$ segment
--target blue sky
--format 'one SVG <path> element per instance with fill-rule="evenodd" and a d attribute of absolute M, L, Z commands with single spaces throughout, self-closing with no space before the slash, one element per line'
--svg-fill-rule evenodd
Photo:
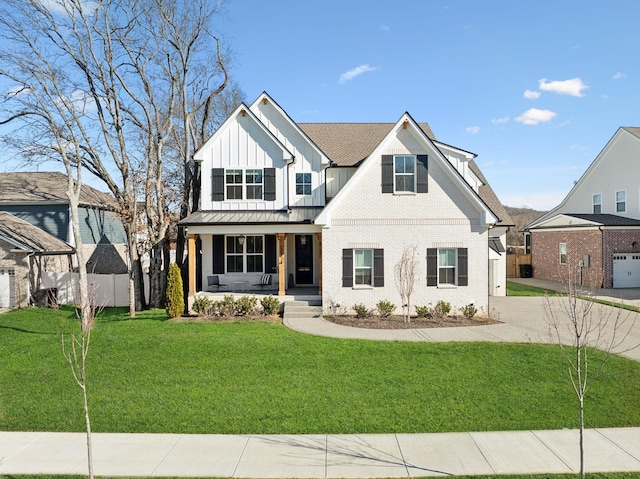
<path fill-rule="evenodd" d="M 251 101 L 266 90 L 296 122 L 395 122 L 407 110 L 417 122 L 428 121 L 438 140 L 478 154 L 476 161 L 504 205 L 547 210 L 558 204 L 620 126 L 640 126 L 640 62 L 636 53 L 640 40 L 640 1 L 545 0 L 541 1 L 447 1 L 407 0 L 403 2 L 346 0 L 229 0 L 216 25 L 234 51 L 231 73 Z"/>

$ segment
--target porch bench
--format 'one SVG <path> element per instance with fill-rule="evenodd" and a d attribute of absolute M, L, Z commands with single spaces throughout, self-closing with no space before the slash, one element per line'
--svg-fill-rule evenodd
<path fill-rule="evenodd" d="M 263 274 L 261 280 L 261 282 L 253 285 L 255 287 L 259 287 L 263 289 L 266 287 L 270 287 L 272 284 L 272 275 L 270 274 Z"/>

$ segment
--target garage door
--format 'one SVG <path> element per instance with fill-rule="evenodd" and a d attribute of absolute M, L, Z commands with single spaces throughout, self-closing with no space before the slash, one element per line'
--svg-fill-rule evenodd
<path fill-rule="evenodd" d="M 11 308 L 15 307 L 15 277 L 13 269 L 0 269 L 0 308 Z"/>
<path fill-rule="evenodd" d="M 615 254 L 613 257 L 613 288 L 633 288 L 640 287 L 640 255 L 636 254 Z"/>

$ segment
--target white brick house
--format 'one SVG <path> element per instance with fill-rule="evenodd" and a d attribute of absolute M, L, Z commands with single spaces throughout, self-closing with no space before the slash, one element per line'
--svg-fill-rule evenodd
<path fill-rule="evenodd" d="M 208 288 L 208 278 L 213 275 L 230 290 L 257 290 L 264 274 L 272 275 L 274 292 L 283 295 L 292 287 L 308 287 L 318 291 L 325 308 L 338 302 L 346 309 L 359 302 L 372 309 L 379 300 L 389 300 L 401 307 L 393 271 L 405 247 L 415 247 L 420 272 L 412 297 L 413 305 L 429 305 L 445 299 L 455 308 L 472 303 L 487 310 L 489 294 L 505 294 L 506 261 L 502 245 L 511 220 L 473 161 L 474 154 L 436 141 L 428 125 L 416 123 L 407 112 L 395 124 L 297 124 L 264 92 L 252 105 L 241 104 L 196 154 L 202 173 L 201 210 L 180 221 L 188 233 L 190 252 L 189 296 Z"/>

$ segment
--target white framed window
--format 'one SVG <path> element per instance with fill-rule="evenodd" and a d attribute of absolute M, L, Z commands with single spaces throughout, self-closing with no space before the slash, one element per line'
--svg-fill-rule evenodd
<path fill-rule="evenodd" d="M 616 212 L 626 212 L 626 191 L 617 191 L 616 194 Z"/>
<path fill-rule="evenodd" d="M 263 169 L 249 169 L 245 171 L 246 193 L 246 199 L 263 199 Z"/>
<path fill-rule="evenodd" d="M 394 192 L 415 192 L 416 190 L 415 183 L 416 185 L 416 167 L 415 162 L 417 158 L 413 155 L 396 155 L 394 158 Z"/>
<path fill-rule="evenodd" d="M 438 284 L 445 285 L 449 284 L 454 286 L 456 283 L 457 255 L 457 250 L 453 248 L 438 249 Z"/>
<path fill-rule="evenodd" d="M 307 196 L 311 196 L 312 192 L 311 173 L 296 173 L 296 195 Z"/>
<path fill-rule="evenodd" d="M 560 264 L 566 264 L 567 262 L 567 244 L 565 243 L 559 243 L 559 260 Z"/>
<path fill-rule="evenodd" d="M 248 236 L 242 235 L 232 236 L 226 236 L 226 273 L 241 273 L 264 272 L 264 236 L 260 235 L 252 235 Z"/>
<path fill-rule="evenodd" d="M 354 272 L 353 276 L 355 285 L 364 285 L 373 286 L 373 249 L 354 249 Z"/>
<path fill-rule="evenodd" d="M 598 214 L 602 213 L 602 195 L 600 194 L 593 194 L 592 199 L 593 208 L 593 212 L 594 214 Z"/>
<path fill-rule="evenodd" d="M 238 169 L 227 169 L 225 173 L 226 195 L 227 199 L 242 199 L 243 183 L 243 174 L 242 170 Z"/>

